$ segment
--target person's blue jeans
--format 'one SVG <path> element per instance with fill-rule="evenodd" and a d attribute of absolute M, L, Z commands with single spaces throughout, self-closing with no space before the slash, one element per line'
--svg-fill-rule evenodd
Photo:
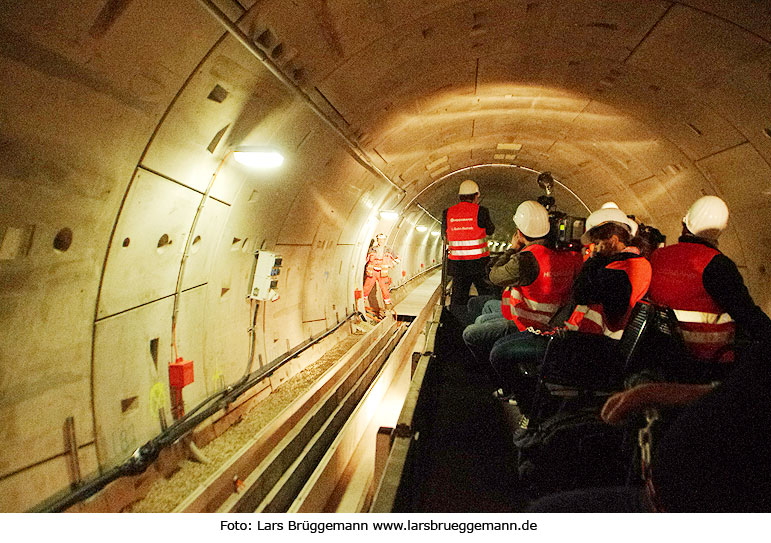
<path fill-rule="evenodd" d="M 531 415 L 532 403 L 537 381 L 537 369 L 542 361 L 548 345 L 549 340 L 548 336 L 539 335 L 526 331 L 505 335 L 495 342 L 490 352 L 490 362 L 495 373 L 500 380 L 501 387 L 505 393 L 512 394 L 517 401 L 522 414 Z M 523 368 L 530 371 L 525 372 Z"/>
<path fill-rule="evenodd" d="M 500 309 L 501 301 L 499 297 L 492 295 L 479 295 L 470 298 L 467 304 L 467 312 L 468 322 L 474 322 L 477 317 L 487 311 L 485 309 L 488 302 L 497 302 L 497 313 L 500 313 Z"/>
<path fill-rule="evenodd" d="M 484 305 L 481 313 L 476 319 L 474 323 L 466 327 L 463 332 L 463 339 L 478 364 L 487 364 L 489 359 L 491 349 L 498 340 L 506 335 L 517 331 L 516 324 L 504 317 L 501 311 L 501 300 L 489 300 Z"/>

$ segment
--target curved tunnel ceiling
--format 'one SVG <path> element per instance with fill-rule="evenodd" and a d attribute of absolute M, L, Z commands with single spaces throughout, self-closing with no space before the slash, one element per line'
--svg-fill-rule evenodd
<path fill-rule="evenodd" d="M 718 194 L 728 202 L 732 215 L 720 247 L 738 263 L 753 296 L 764 309 L 771 307 L 767 268 L 771 260 L 771 6 L 761 0 L 613 1 L 513 0 L 435 1 L 218 0 L 214 2 L 306 97 L 288 88 L 201 6 L 206 0 L 91 0 L 6 3 L 0 13 L 0 286 L 0 436 L 6 444 L 0 456 L 0 510 L 23 510 L 69 482 L 61 438 L 62 416 L 74 416 L 85 474 L 111 465 L 159 431 L 158 406 L 164 408 L 164 360 L 171 358 L 172 318 L 177 319 L 176 340 L 202 377 L 184 391 L 193 403 L 241 376 L 249 347 L 250 305 L 244 301 L 255 250 L 275 250 L 285 258 L 284 290 L 279 301 L 260 308 L 262 323 L 255 350 L 267 362 L 342 319 L 351 309 L 367 245 L 374 232 L 384 230 L 402 257 L 401 282 L 437 260 L 439 239 L 415 230 L 456 201 L 457 184 L 466 176 L 477 179 L 503 241 L 512 234 L 511 216 L 519 201 L 540 195 L 533 172 L 548 170 L 593 210 L 608 199 L 675 239 L 685 210 L 701 194 Z M 254 173 L 233 164 L 227 151 L 240 145 L 264 143 L 280 146 L 287 159 L 281 171 Z M 585 210 L 566 190 L 556 189 L 557 205 L 579 216 Z M 378 220 L 378 209 L 403 210 L 400 221 Z M 314 114 L 306 99 L 327 116 L 334 128 Z M 381 169 L 401 190 L 384 181 L 374 170 Z"/>
<path fill-rule="evenodd" d="M 592 208 L 609 199 L 617 200 L 624 210 L 663 227 L 673 236 L 685 208 L 701 193 L 717 193 L 729 200 L 739 229 L 748 205 L 768 204 L 770 145 L 768 130 L 771 95 L 768 11 L 756 2 L 493 2 L 447 2 L 419 8 L 405 2 L 366 8 L 340 4 L 307 13 L 320 22 L 298 27 L 296 18 L 273 18 L 269 8 L 262 17 L 290 40 L 317 47 L 308 70 L 316 77 L 315 84 L 384 166 L 411 186 L 423 187 L 438 175 L 470 165 L 504 161 L 551 172 L 574 188 Z M 736 174 L 748 178 L 747 194 L 737 194 Z M 452 201 L 447 200 L 430 208 L 434 214 Z"/>

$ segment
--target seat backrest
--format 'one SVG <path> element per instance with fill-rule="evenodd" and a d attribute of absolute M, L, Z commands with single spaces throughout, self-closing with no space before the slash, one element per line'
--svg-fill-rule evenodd
<path fill-rule="evenodd" d="M 626 373 L 630 370 L 634 361 L 638 358 L 640 349 L 643 347 L 643 339 L 649 328 L 655 326 L 656 318 L 656 308 L 647 301 L 641 300 L 633 308 L 630 317 L 621 337 L 618 344 L 619 351 Z"/>
<path fill-rule="evenodd" d="M 636 305 L 621 339 L 619 345 L 625 370 L 627 376 L 643 371 L 649 371 L 662 378 L 668 373 L 667 366 L 672 359 L 680 361 L 687 357 L 682 339 L 674 312 L 670 308 L 653 304 L 643 300 Z"/>

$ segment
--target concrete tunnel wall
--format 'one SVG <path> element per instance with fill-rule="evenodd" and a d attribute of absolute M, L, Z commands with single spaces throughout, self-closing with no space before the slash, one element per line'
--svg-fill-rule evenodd
<path fill-rule="evenodd" d="M 407 279 L 440 258 L 436 224 L 417 204 L 436 217 L 454 201 L 462 167 L 503 163 L 552 173 L 592 209 L 610 199 L 675 240 L 687 205 L 702 194 L 717 194 L 727 200 L 733 215 L 720 247 L 738 263 L 756 300 L 768 311 L 771 165 L 771 7 L 760 1 L 457 1 L 416 2 L 218 1 L 217 5 L 336 123 L 405 194 L 357 162 L 339 137 L 194 0 L 6 3 L 0 11 L 0 324 L 0 511 L 21 511 L 70 484 L 62 427 L 67 416 L 74 416 L 83 474 L 113 465 L 160 431 L 157 408 L 169 409 L 167 364 L 171 361 L 171 318 L 184 245 L 190 236 L 191 249 L 178 299 L 177 343 L 180 355 L 195 361 L 196 381 L 183 391 L 188 406 L 242 375 L 248 358 L 250 305 L 245 298 L 255 249 L 273 250 L 284 256 L 280 300 L 261 304 L 256 351 L 264 363 L 332 325 L 353 309 L 353 291 L 361 284 L 364 254 L 372 236 L 383 229 L 402 261 L 396 280 Z M 499 227 L 497 240 L 511 238 L 511 215 L 518 201 L 540 195 L 528 171 L 493 166 L 467 172 L 479 176 L 483 196 Z M 280 170 L 254 172 L 236 164 L 226 153 L 238 145 L 266 143 L 279 147 L 287 158 Z M 558 205 L 577 214 L 583 209 L 568 193 L 558 193 Z M 395 222 L 379 221 L 378 210 L 396 208 L 404 214 Z M 202 197 L 215 171 L 217 176 L 199 214 Z M 154 361 L 149 344 L 157 339 L 158 355 Z"/>

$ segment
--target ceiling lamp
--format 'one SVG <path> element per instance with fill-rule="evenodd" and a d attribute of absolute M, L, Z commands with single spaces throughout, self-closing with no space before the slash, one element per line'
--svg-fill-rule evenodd
<path fill-rule="evenodd" d="M 234 149 L 234 159 L 241 164 L 254 168 L 263 169 L 269 169 L 276 168 L 282 165 L 284 161 L 283 155 L 277 150 L 271 147 L 259 146 L 242 146 Z"/>
<path fill-rule="evenodd" d="M 425 226 L 423 225 L 419 225 L 415 227 L 417 231 L 422 233 L 427 231 L 429 229 Z"/>
<path fill-rule="evenodd" d="M 441 234 L 440 233 L 439 230 L 432 230 L 431 233 L 432 236 L 437 237 Z"/>
<path fill-rule="evenodd" d="M 388 220 L 394 220 L 398 218 L 399 214 L 397 211 L 387 210 L 381 210 L 379 214 L 381 219 Z"/>

